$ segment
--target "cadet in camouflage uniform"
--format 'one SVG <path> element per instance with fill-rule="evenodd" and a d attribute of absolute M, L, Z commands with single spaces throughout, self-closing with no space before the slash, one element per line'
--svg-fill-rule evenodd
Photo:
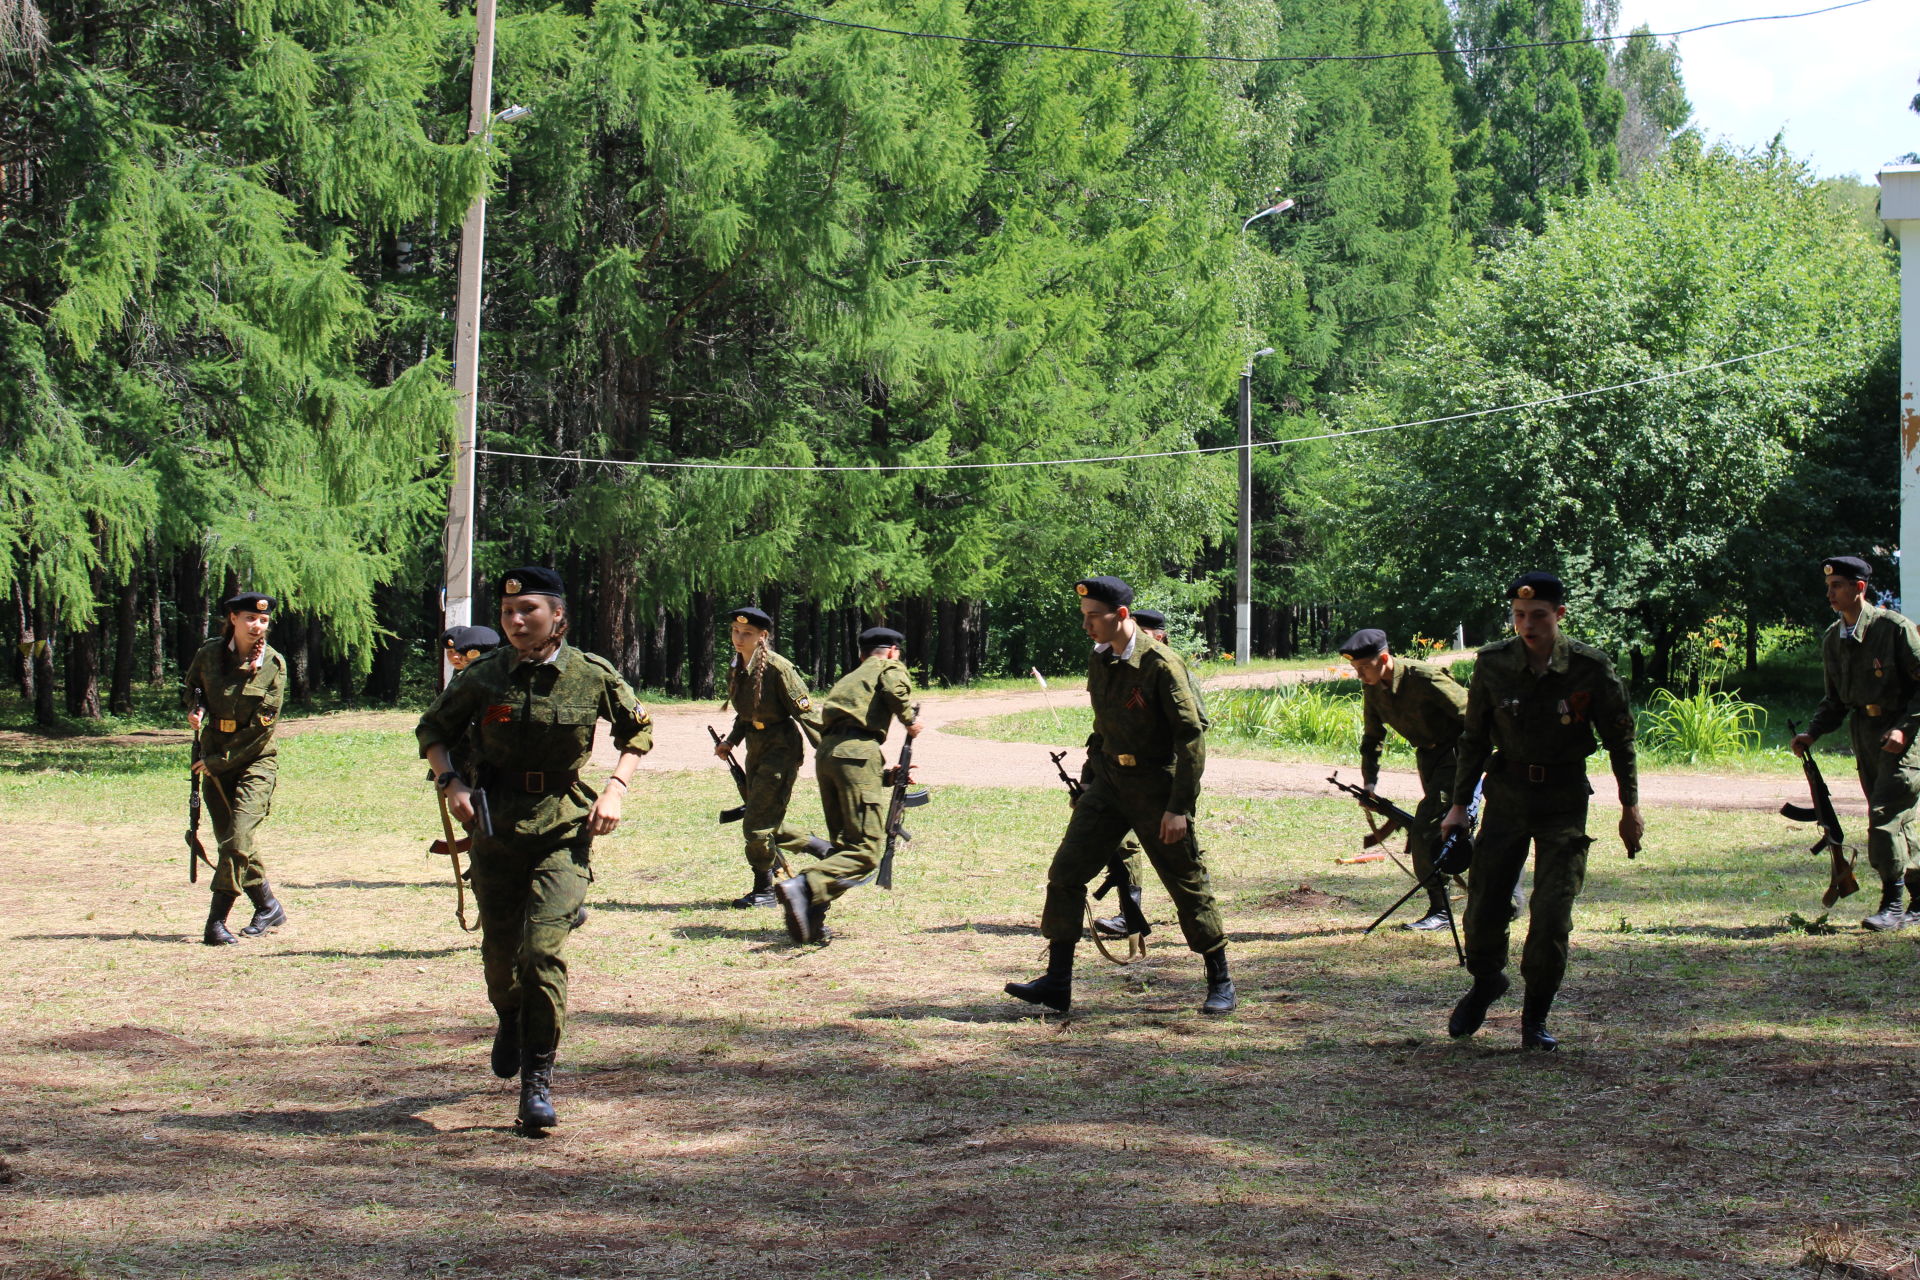
<path fill-rule="evenodd" d="M 1204 765 L 1201 750 L 1206 724 L 1183 660 L 1136 625 L 1129 613 L 1134 591 L 1123 580 L 1105 575 L 1076 583 L 1083 627 L 1095 644 L 1089 663 L 1088 692 L 1095 720 L 1082 777 L 1084 787 L 1050 867 L 1040 930 L 1050 943 L 1047 973 L 1030 982 L 1005 984 L 1006 994 L 1065 1013 L 1070 1007 L 1073 958 L 1083 927 L 1087 883 L 1105 866 L 1117 843 L 1131 829 L 1167 889 L 1189 948 L 1204 955 L 1209 990 L 1201 1012 L 1222 1015 L 1235 1009 L 1236 997 L 1228 970 L 1225 933 L 1209 887 L 1207 869 L 1191 826 Z"/>
<path fill-rule="evenodd" d="M 871 627 L 858 637 L 864 661 L 833 686 L 820 706 L 821 737 L 816 754 L 816 768 L 831 845 L 829 855 L 777 886 L 790 934 L 796 943 L 825 941 L 832 936 L 824 922 L 829 903 L 876 870 L 885 840 L 887 799 L 883 745 L 896 718 L 910 739 L 921 733 L 912 707 L 913 687 L 907 667 L 900 661 L 902 634 L 887 627 Z"/>
<path fill-rule="evenodd" d="M 772 876 L 776 848 L 825 856 L 829 844 L 786 821 L 790 800 L 804 757 L 801 733 L 816 742 L 820 732 L 807 685 L 792 663 L 770 647 L 771 617 L 758 608 L 742 607 L 731 612 L 730 640 L 736 652 L 729 669 L 727 700 L 736 713 L 731 731 L 714 749 L 721 759 L 742 742 L 746 743 L 743 829 L 746 858 L 754 879 L 747 893 L 730 904 L 736 908 L 776 905 Z"/>
<path fill-rule="evenodd" d="M 286 912 L 273 893 L 255 843 L 256 827 L 269 816 L 277 777 L 277 751 L 273 732 L 285 698 L 287 676 L 284 658 L 266 643 L 273 597 L 259 593 L 241 593 L 223 602 L 221 632 L 198 649 L 185 674 L 183 694 L 190 725 L 199 736 L 200 758 L 192 767 L 205 778 L 204 797 L 218 842 L 218 860 L 211 884 L 212 898 L 202 942 L 211 947 L 238 943 L 226 920 L 239 893 L 245 891 L 256 910 L 239 933 L 254 938 L 286 921 Z"/>
<path fill-rule="evenodd" d="M 567 965 L 562 952 L 590 882 L 591 840 L 617 828 L 629 782 L 652 741 L 651 721 L 611 662 L 566 643 L 567 612 L 562 581 L 551 569 L 528 567 L 510 571 L 502 580 L 501 623 L 509 643 L 479 659 L 446 688 L 418 722 L 417 739 L 454 816 L 474 831 L 471 878 L 482 924 L 482 955 L 488 994 L 499 1020 L 491 1057 L 492 1070 L 502 1078 L 521 1077 L 519 1120 L 530 1131 L 556 1124 L 550 1078 L 567 1011 Z M 609 720 L 619 759 L 605 789 L 598 792 L 583 779 L 599 719 Z M 453 770 L 448 749 L 474 728 L 477 780 L 490 822 L 476 820 L 475 790 Z"/>
<path fill-rule="evenodd" d="M 1458 762 L 1457 751 L 1467 699 L 1466 691 L 1440 666 L 1391 654 L 1385 631 L 1371 628 L 1356 632 L 1338 649 L 1351 663 L 1363 685 L 1363 727 L 1360 748 L 1363 787 L 1370 795 L 1375 791 L 1387 726 L 1399 732 L 1413 747 L 1424 796 L 1412 815 L 1416 821 L 1408 833 L 1408 848 L 1415 876 L 1424 882 L 1432 872 L 1432 854 L 1439 841 L 1439 823 L 1449 807 Z M 1449 929 L 1452 913 L 1445 882 L 1429 885 L 1429 914 L 1402 927 L 1423 931 Z"/>
<path fill-rule="evenodd" d="M 1638 850 L 1645 828 L 1639 809 L 1633 718 L 1625 692 L 1604 653 L 1561 635 L 1565 587 L 1555 575 L 1532 571 L 1517 578 L 1507 592 L 1517 636 L 1479 649 L 1469 689 L 1452 805 L 1442 822 L 1443 833 L 1467 822 L 1464 802 L 1485 775 L 1484 814 L 1470 869 L 1463 947 L 1474 984 L 1451 1012 L 1449 1035 L 1470 1036 L 1481 1026 L 1491 1003 L 1506 992 L 1511 897 L 1532 846 L 1536 857 L 1529 926 L 1520 966 L 1525 986 L 1521 1030 L 1523 1047 L 1550 1051 L 1558 1046 L 1545 1024 L 1566 968 L 1573 903 L 1583 885 L 1590 839 L 1585 829 L 1590 794 L 1584 759 L 1596 750 L 1596 735 L 1609 754 L 1623 810 L 1618 832 L 1630 855 Z"/>
<path fill-rule="evenodd" d="M 1142 906 L 1142 860 L 1138 845 L 1128 837 L 1122 844 L 1122 858 L 1130 885 L 1124 890 L 1116 890 L 1128 894 L 1137 908 Z M 1130 615 L 1139 627 L 1163 646 L 1168 644 L 1165 614 L 1149 607 L 1130 610 Z M 1129 934 L 1129 923 L 1123 913 L 1093 920 L 1093 928 L 1101 938 L 1122 939 Z M 1186 669 L 1188 684 L 1194 704 L 1205 718 L 1204 700 L 1199 683 L 1189 664 Z M 1205 764 L 1205 747 L 1203 738 L 1196 743 L 1195 752 L 1198 766 L 1203 772 Z"/>
<path fill-rule="evenodd" d="M 1796 755 L 1804 756 L 1816 739 L 1848 721 L 1858 776 L 1869 805 L 1868 859 L 1880 878 L 1882 891 L 1878 910 L 1862 922 L 1866 930 L 1893 931 L 1920 920 L 1920 863 L 1909 831 L 1920 802 L 1920 759 L 1914 746 L 1920 730 L 1920 635 L 1913 622 L 1896 612 L 1875 606 L 1867 597 L 1871 569 L 1863 559 L 1843 555 L 1824 562 L 1828 603 L 1840 616 L 1823 637 L 1824 695 L 1805 731 L 1790 744 Z M 1911 892 L 1910 906 L 1902 910 L 1902 878 Z"/>
<path fill-rule="evenodd" d="M 440 642 L 447 661 L 455 673 L 463 672 L 471 663 L 501 645 L 501 636 L 491 628 L 480 626 L 455 626 L 441 632 Z"/>

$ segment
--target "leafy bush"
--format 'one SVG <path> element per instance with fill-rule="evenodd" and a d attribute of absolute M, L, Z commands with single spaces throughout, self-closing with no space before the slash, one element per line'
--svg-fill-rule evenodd
<path fill-rule="evenodd" d="M 1728 692 L 1705 689 L 1684 698 L 1662 688 L 1655 691 L 1650 706 L 1641 713 L 1640 737 L 1649 754 L 1667 760 L 1694 763 L 1710 762 L 1746 753 L 1758 748 L 1767 717 L 1765 709 Z"/>
<path fill-rule="evenodd" d="M 1286 745 L 1353 751 L 1361 728 L 1361 704 L 1358 695 L 1333 693 L 1312 684 L 1291 684 L 1272 689 L 1231 689 L 1208 695 L 1208 711 L 1213 733 Z"/>

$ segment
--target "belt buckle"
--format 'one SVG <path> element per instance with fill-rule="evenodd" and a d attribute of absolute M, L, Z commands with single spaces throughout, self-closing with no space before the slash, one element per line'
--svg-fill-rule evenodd
<path fill-rule="evenodd" d="M 1545 783 L 1547 779 L 1547 771 L 1545 766 L 1538 764 L 1528 764 L 1527 769 L 1527 782 L 1535 784 Z"/>
<path fill-rule="evenodd" d="M 1877 718 L 1881 715 L 1882 710 L 1880 704 L 1868 704 L 1864 709 L 1870 717 Z"/>
<path fill-rule="evenodd" d="M 1120 766 L 1130 768 L 1136 766 L 1136 757 L 1130 754 L 1117 754 L 1115 757 L 1116 761 Z"/>
<path fill-rule="evenodd" d="M 526 773 L 523 780 L 526 791 L 533 794 L 540 794 L 546 791 L 545 775 L 543 771 Z"/>
<path fill-rule="evenodd" d="M 218 732 L 225 733 L 231 734 L 237 731 L 237 721 L 232 719 L 222 719 L 218 721 Z"/>
<path fill-rule="evenodd" d="M 756 720 L 752 722 L 754 730 L 764 730 L 766 726 L 762 721 Z"/>

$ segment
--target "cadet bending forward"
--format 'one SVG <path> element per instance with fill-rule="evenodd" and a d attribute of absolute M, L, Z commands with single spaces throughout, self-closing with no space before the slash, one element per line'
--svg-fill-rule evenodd
<path fill-rule="evenodd" d="M 1466 824 L 1465 799 L 1485 774 L 1484 814 L 1470 869 L 1464 945 L 1473 985 L 1452 1011 L 1448 1030 L 1453 1037 L 1470 1036 L 1481 1026 L 1489 1008 L 1511 986 L 1506 975 L 1512 898 L 1531 845 L 1536 851 L 1534 886 L 1521 972 L 1525 985 L 1521 1030 L 1522 1047 L 1552 1051 L 1558 1044 L 1545 1022 L 1566 969 L 1573 903 L 1583 885 L 1590 839 L 1585 831 L 1590 794 L 1584 759 L 1596 749 L 1596 734 L 1608 751 L 1623 810 L 1618 831 L 1630 855 L 1638 850 L 1645 827 L 1638 808 L 1634 723 L 1624 690 L 1603 653 L 1560 634 L 1565 611 L 1562 581 L 1547 572 L 1521 574 L 1508 591 L 1516 637 L 1480 648 L 1469 688 L 1452 805 L 1442 822 L 1443 832 Z"/>
<path fill-rule="evenodd" d="M 1866 598 L 1871 568 L 1857 557 L 1834 557 L 1823 564 L 1828 603 L 1840 616 L 1823 637 L 1824 695 L 1806 731 L 1790 743 L 1796 755 L 1804 756 L 1816 739 L 1847 721 L 1859 780 L 1869 805 L 1868 859 L 1882 882 L 1878 910 L 1861 922 L 1867 930 L 1894 931 L 1920 921 L 1920 865 L 1909 830 L 1920 800 L 1920 754 L 1915 747 L 1920 728 L 1920 631 L 1902 614 L 1877 607 Z M 1902 910 L 1902 878 L 1912 892 L 1909 908 Z"/>
<path fill-rule="evenodd" d="M 862 663 L 832 687 L 821 707 L 822 737 L 816 753 L 816 768 L 832 850 L 825 858 L 778 885 L 789 932 L 795 943 L 824 942 L 832 936 L 823 922 L 830 903 L 873 873 L 881 857 L 886 815 L 884 744 L 893 720 L 898 719 L 911 739 L 921 732 L 911 704 L 913 690 L 909 672 L 900 659 L 903 635 L 887 627 L 874 627 L 860 633 Z"/>
<path fill-rule="evenodd" d="M 541 1130 L 558 1122 L 551 1100 L 551 1076 L 567 1008 L 567 965 L 562 953 L 592 877 L 589 858 L 593 836 L 610 834 L 620 821 L 625 793 L 641 757 L 652 746 L 651 721 L 611 662 L 566 644 L 567 606 L 559 574 L 531 566 L 509 572 L 502 582 L 501 623 L 509 644 L 473 662 L 424 713 L 415 732 L 453 815 L 472 830 L 471 877 L 482 925 L 482 955 L 488 995 L 499 1019 L 491 1057 L 492 1070 L 503 1079 L 520 1075 L 519 1121 L 528 1130 Z M 590 760 L 597 720 L 608 719 L 620 757 L 604 791 L 597 793 L 580 775 Z M 477 790 L 453 770 L 448 750 L 473 728 Z M 476 795 L 486 808 L 476 815 Z"/>
<path fill-rule="evenodd" d="M 1433 871 L 1432 856 L 1439 839 L 1438 823 L 1449 808 L 1458 762 L 1457 751 L 1467 699 L 1466 691 L 1440 666 L 1392 655 L 1385 632 L 1370 628 L 1356 632 L 1338 650 L 1349 659 L 1363 685 L 1363 730 L 1360 745 L 1362 780 L 1368 794 L 1375 792 L 1387 726 L 1395 729 L 1414 747 L 1417 771 L 1423 791 L 1407 841 L 1415 878 L 1425 883 Z M 1427 916 L 1402 927 L 1423 931 L 1449 929 L 1452 911 L 1444 878 L 1428 885 L 1429 909 Z"/>
<path fill-rule="evenodd" d="M 1089 663 L 1088 690 L 1095 720 L 1082 777 L 1085 786 L 1050 867 L 1041 928 L 1050 945 L 1047 973 L 1030 982 L 1006 984 L 1007 994 L 1065 1013 L 1070 1008 L 1073 959 L 1085 918 L 1087 883 L 1104 868 L 1121 838 L 1132 829 L 1168 892 L 1189 947 L 1205 957 L 1208 992 L 1201 1012 L 1222 1015 L 1235 1009 L 1236 997 L 1228 970 L 1223 928 L 1209 888 L 1207 870 L 1191 826 L 1203 769 L 1202 744 L 1206 725 L 1181 658 L 1146 634 L 1130 617 L 1133 589 L 1117 577 L 1096 577 L 1076 583 L 1083 627 L 1095 644 Z"/>
<path fill-rule="evenodd" d="M 796 853 L 827 854 L 828 843 L 787 822 L 787 811 L 803 760 L 802 731 L 817 740 L 818 728 L 806 683 L 792 663 L 771 648 L 772 617 L 757 608 L 741 607 L 730 613 L 730 641 L 736 653 L 729 667 L 727 699 L 736 712 L 730 733 L 715 746 L 715 755 L 723 758 L 743 741 L 746 745 L 743 829 L 746 859 L 754 879 L 746 894 L 730 903 L 734 908 L 776 905 L 772 876 L 777 847 Z"/>
<path fill-rule="evenodd" d="M 244 891 L 256 909 L 240 935 L 254 938 L 286 921 L 286 913 L 272 891 L 254 839 L 257 826 L 269 815 L 277 778 L 277 751 L 273 731 L 286 694 L 286 667 L 283 657 L 266 643 L 273 598 L 264 594 L 244 593 L 223 602 L 220 633 L 198 649 L 185 675 L 184 694 L 189 711 L 189 723 L 199 736 L 200 756 L 192 768 L 206 779 L 209 814 L 218 843 L 218 859 L 211 885 L 211 906 L 202 939 L 207 946 L 232 945 L 239 941 L 226 922 L 238 894 Z"/>

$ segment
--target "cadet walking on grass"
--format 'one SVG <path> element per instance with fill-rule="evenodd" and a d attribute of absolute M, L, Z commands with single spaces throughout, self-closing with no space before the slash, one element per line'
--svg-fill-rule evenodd
<path fill-rule="evenodd" d="M 286 663 L 266 641 L 274 598 L 260 593 L 242 593 L 223 602 L 220 634 L 208 640 L 196 653 L 186 672 L 183 695 L 200 748 L 193 769 L 208 782 L 206 803 L 218 842 L 218 859 L 211 886 L 212 900 L 202 940 L 209 947 L 239 942 L 226 920 L 240 892 L 245 892 L 256 910 L 239 935 L 254 938 L 286 921 L 286 911 L 274 895 L 255 842 L 256 828 L 269 816 L 277 778 L 277 750 L 273 734 L 286 692 Z"/>
<path fill-rule="evenodd" d="M 1363 728 L 1360 743 L 1362 783 L 1369 795 L 1375 791 L 1387 727 L 1395 729 L 1413 746 L 1423 797 L 1413 814 L 1416 823 L 1408 832 L 1408 850 L 1416 878 L 1425 882 L 1432 872 L 1432 854 L 1439 841 L 1439 822 L 1448 810 L 1458 764 L 1457 750 L 1468 694 L 1442 667 L 1392 654 L 1385 631 L 1369 628 L 1355 633 L 1340 647 L 1362 683 Z M 1438 881 L 1429 886 L 1429 914 L 1403 927 L 1420 931 L 1447 930 L 1452 922 L 1446 882 Z"/>
<path fill-rule="evenodd" d="M 1105 866 L 1119 841 L 1131 829 L 1168 891 L 1188 946 L 1205 959 L 1208 990 L 1201 1012 L 1222 1015 L 1235 1009 L 1236 997 L 1227 966 L 1226 940 L 1192 825 L 1203 769 L 1203 737 L 1207 724 L 1182 659 L 1139 627 L 1131 617 L 1132 587 L 1116 577 L 1102 576 L 1076 583 L 1083 628 L 1095 644 L 1089 661 L 1088 692 L 1095 720 L 1081 777 L 1084 787 L 1049 869 L 1040 930 L 1049 942 L 1048 970 L 1034 981 L 1007 983 L 1007 994 L 1065 1013 L 1070 1008 L 1073 958 L 1083 928 L 1088 882 Z"/>
<path fill-rule="evenodd" d="M 921 733 L 912 704 L 913 688 L 909 671 L 901 660 L 902 633 L 885 627 L 871 627 L 858 636 L 863 662 L 833 686 L 820 706 L 821 736 L 816 755 L 816 769 L 832 850 L 819 861 L 778 885 L 789 933 L 796 943 L 823 942 L 832 937 L 824 922 L 830 903 L 876 870 L 886 833 L 887 796 L 883 747 L 893 721 L 898 719 L 910 739 Z"/>
<path fill-rule="evenodd" d="M 753 878 L 747 893 L 730 903 L 735 909 L 775 905 L 778 900 L 772 884 L 777 849 L 824 856 L 829 844 L 787 821 L 787 812 L 804 757 L 802 733 L 815 742 L 819 736 L 818 722 L 805 681 L 790 661 L 771 648 L 772 617 L 757 608 L 741 607 L 730 613 L 729 633 L 734 655 L 729 667 L 727 702 L 736 712 L 731 730 L 715 747 L 715 755 L 724 758 L 743 741 L 746 747 L 743 828 L 746 858 Z"/>
<path fill-rule="evenodd" d="M 557 572 L 528 566 L 508 573 L 501 583 L 501 622 L 508 644 L 473 662 L 425 712 L 415 732 L 453 815 L 472 830 L 471 877 L 482 925 L 482 956 L 488 996 L 499 1018 L 490 1061 L 496 1076 L 520 1078 L 519 1122 L 530 1131 L 556 1124 L 550 1079 L 567 1009 L 567 965 L 562 952 L 591 880 L 590 853 L 593 839 L 617 828 L 630 780 L 652 742 L 650 719 L 610 661 L 568 645 L 566 593 Z M 598 793 L 583 777 L 599 719 L 609 721 L 619 761 Z M 471 785 L 453 769 L 448 749 L 471 730 L 475 731 L 475 785 Z"/>
<path fill-rule="evenodd" d="M 1513 894 L 1532 846 L 1536 857 L 1528 932 L 1520 963 L 1525 988 L 1521 1028 L 1522 1047 L 1552 1051 L 1558 1044 L 1545 1025 L 1566 968 L 1573 903 L 1583 885 L 1590 840 L 1586 832 L 1589 795 L 1585 761 L 1601 742 L 1608 751 L 1623 811 L 1618 831 L 1631 857 L 1645 832 L 1639 807 L 1633 720 L 1625 691 L 1604 654 L 1561 633 L 1565 595 L 1562 581 L 1550 573 L 1532 572 L 1519 576 L 1507 591 L 1515 637 L 1480 648 L 1470 682 L 1451 806 L 1441 823 L 1443 833 L 1467 823 L 1465 802 L 1485 774 L 1484 815 L 1470 870 L 1464 946 L 1473 984 L 1451 1012 L 1450 1036 L 1470 1036 L 1481 1026 L 1490 1007 L 1511 986 L 1506 975 Z"/>
<path fill-rule="evenodd" d="M 1823 564 L 1828 602 L 1839 617 L 1822 638 L 1824 694 L 1805 732 L 1791 740 L 1794 753 L 1803 757 L 1817 739 L 1848 721 L 1858 778 L 1869 805 L 1868 859 L 1882 882 L 1878 910 L 1862 922 L 1867 930 L 1893 931 L 1920 921 L 1920 864 L 1909 829 L 1920 800 L 1920 757 L 1915 746 L 1920 727 L 1920 635 L 1912 621 L 1867 599 L 1871 569 L 1861 558 L 1842 555 Z M 1906 909 L 1902 905 L 1902 879 L 1912 895 Z"/>

